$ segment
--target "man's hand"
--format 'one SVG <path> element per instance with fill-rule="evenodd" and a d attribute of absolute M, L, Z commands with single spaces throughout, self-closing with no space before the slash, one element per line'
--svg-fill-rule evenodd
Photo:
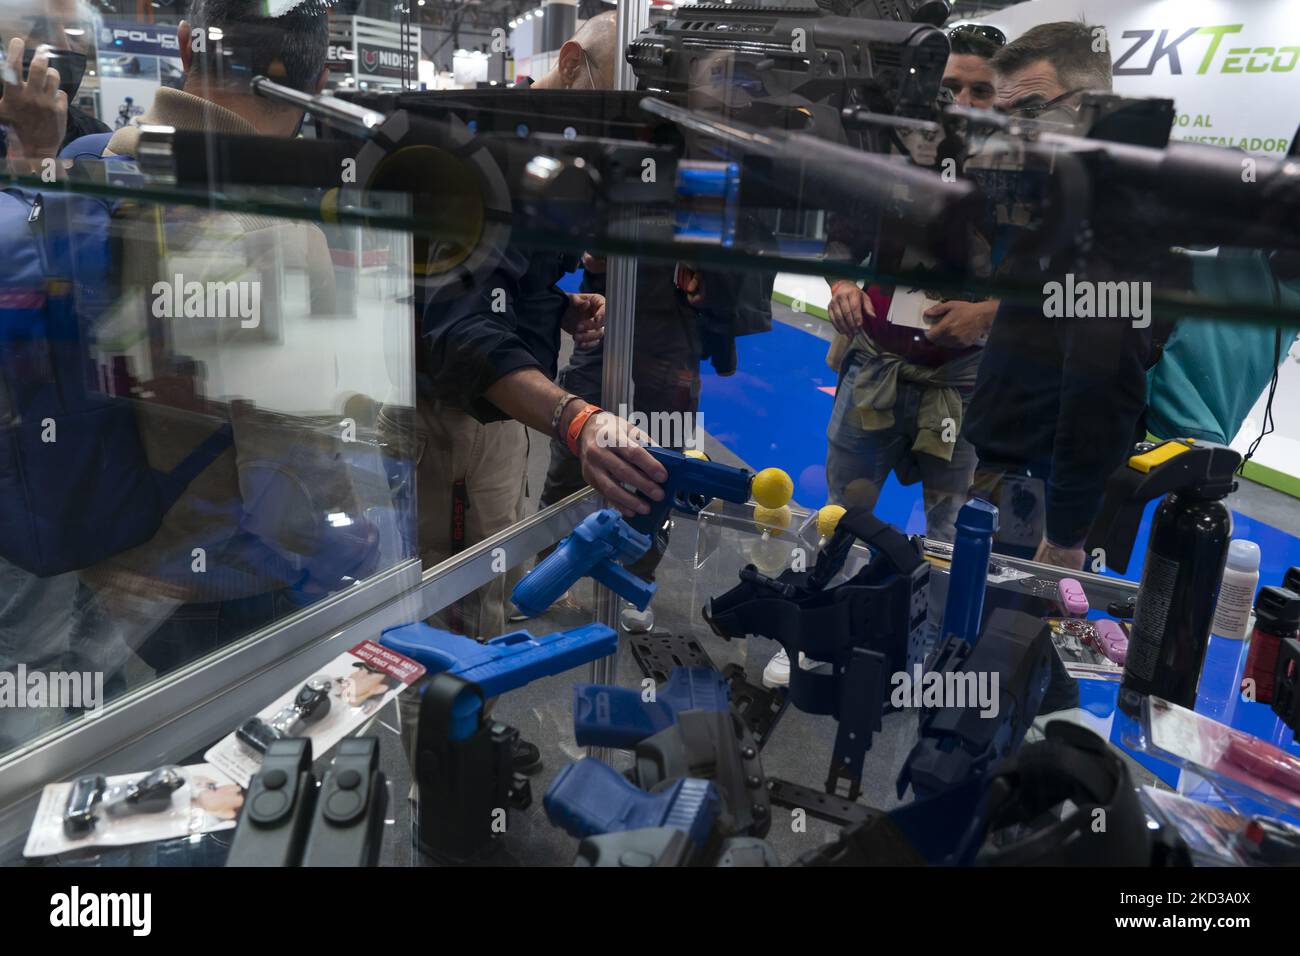
<path fill-rule="evenodd" d="M 569 305 L 561 321 L 562 328 L 572 336 L 576 347 L 585 348 L 599 344 L 604 335 L 605 307 L 605 300 L 602 295 L 591 293 L 574 293 L 569 295 Z"/>
<path fill-rule="evenodd" d="M 625 516 L 649 513 L 649 505 L 622 486 L 631 486 L 655 501 L 662 500 L 664 492 L 659 484 L 667 479 L 666 470 L 641 445 L 650 443 L 649 437 L 623 419 L 608 412 L 599 412 L 588 419 L 577 441 L 577 448 L 584 479 Z M 573 411 L 565 414 L 566 422 L 579 412 L 583 403 L 577 401 L 569 403 Z"/>
<path fill-rule="evenodd" d="M 0 123 L 8 127 L 8 157 L 12 160 L 42 160 L 56 157 L 65 135 L 67 116 L 67 96 L 59 88 L 60 77 L 57 70 L 49 68 L 47 55 L 39 51 L 31 62 L 26 80 L 21 76 L 25 44 L 23 38 L 15 37 L 9 41 L 3 73 L 4 86 L 0 101 Z"/>
<path fill-rule="evenodd" d="M 937 320 L 924 334 L 935 345 L 950 348 L 966 348 L 976 344 L 986 336 L 992 324 L 998 308 L 998 301 L 969 302 L 954 300 L 940 303 L 925 310 L 924 314 L 926 318 Z"/>
<path fill-rule="evenodd" d="M 684 266 L 685 272 L 685 285 L 682 290 L 686 295 L 688 303 L 693 309 L 701 309 L 705 306 L 706 298 L 703 280 L 701 274 L 693 269 Z"/>
<path fill-rule="evenodd" d="M 852 337 L 863 330 L 866 317 L 875 317 L 874 308 L 868 295 L 852 281 L 840 280 L 833 285 L 831 302 L 828 307 L 828 315 L 833 326 L 840 334 Z"/>
<path fill-rule="evenodd" d="M 1086 558 L 1086 553 L 1082 547 L 1066 547 L 1054 544 L 1044 537 L 1037 548 L 1033 560 L 1038 563 L 1047 564 L 1078 571 L 1083 569 Z"/>
<path fill-rule="evenodd" d="M 584 270 L 591 273 L 602 274 L 606 271 L 606 258 L 594 256 L 590 253 L 584 252 L 581 259 L 581 263 Z"/>

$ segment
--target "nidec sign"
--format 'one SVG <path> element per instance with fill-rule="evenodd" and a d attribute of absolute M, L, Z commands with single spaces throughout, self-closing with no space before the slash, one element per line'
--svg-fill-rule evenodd
<path fill-rule="evenodd" d="M 1202 76 L 1211 73 L 1234 75 L 1275 73 L 1290 73 L 1300 65 L 1300 45 L 1254 45 L 1242 42 L 1243 24 L 1192 26 L 1180 32 L 1167 29 L 1128 29 L 1121 32 L 1114 42 L 1114 76 L 1151 76 L 1160 71 L 1176 77 L 1191 72 Z"/>
<path fill-rule="evenodd" d="M 416 58 L 412 54 L 396 49 L 365 44 L 360 44 L 357 53 L 358 75 L 391 78 L 400 78 L 406 75 L 415 75 L 417 68 Z"/>
<path fill-rule="evenodd" d="M 331 42 L 327 47 L 327 65 L 331 71 L 340 72 L 347 72 L 351 70 L 354 56 L 350 42 Z"/>

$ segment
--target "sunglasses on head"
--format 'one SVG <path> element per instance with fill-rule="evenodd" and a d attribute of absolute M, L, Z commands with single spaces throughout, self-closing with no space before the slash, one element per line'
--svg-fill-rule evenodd
<path fill-rule="evenodd" d="M 963 24 L 950 29 L 947 35 L 951 38 L 958 37 L 982 39 L 998 47 L 1006 46 L 1007 40 L 1005 33 L 996 27 L 982 24 Z"/>

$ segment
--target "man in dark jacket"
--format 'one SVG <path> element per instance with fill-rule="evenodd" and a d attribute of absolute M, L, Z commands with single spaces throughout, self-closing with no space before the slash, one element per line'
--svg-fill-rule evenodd
<path fill-rule="evenodd" d="M 1107 479 L 1132 448 L 1146 400 L 1146 367 L 1151 351 L 1150 323 L 1123 316 L 1081 318 L 1062 316 L 1041 304 L 1004 304 L 998 312 L 981 362 L 963 433 L 980 455 L 974 486 L 1001 507 L 1000 550 L 1079 570 L 1086 559 L 1082 544 L 1099 509 Z M 1111 88 L 1111 59 L 1105 43 L 1098 43 L 1097 29 L 1074 21 L 1038 25 L 999 51 L 992 61 L 997 75 L 998 106 L 1002 111 L 1046 121 L 1073 122 L 1083 92 Z M 1073 282 L 1033 257 L 1012 254 L 1003 262 L 1002 274 L 1021 283 Z M 1100 278 L 1101 266 L 1088 280 Z"/>

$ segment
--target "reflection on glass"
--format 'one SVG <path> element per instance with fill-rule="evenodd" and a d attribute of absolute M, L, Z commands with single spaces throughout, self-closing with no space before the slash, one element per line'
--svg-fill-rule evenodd
<path fill-rule="evenodd" d="M 10 64 L 18 62 L 25 42 L 38 44 L 25 78 L 6 75 L 9 172 L 28 179 L 2 196 L 5 222 L 0 320 L 4 325 L 0 487 L 5 500 L 0 550 L 0 671 L 14 679 L 0 717 L 0 753 L 25 744 L 39 734 L 395 565 L 412 554 L 410 448 L 401 435 L 380 435 L 380 410 L 412 408 L 409 238 L 402 233 L 235 211 L 152 199 L 139 164 L 143 126 L 164 126 L 205 138 L 214 148 L 241 137 L 293 135 L 302 112 L 250 100 L 245 74 L 287 62 L 285 81 L 316 90 L 323 75 L 326 29 L 322 11 L 301 11 L 280 22 L 306 31 L 277 48 L 258 24 L 225 23 L 229 5 L 193 3 L 191 13 L 209 32 L 245 42 L 240 57 L 200 51 L 191 26 L 120 31 L 72 2 L 49 5 L 63 35 L 101 46 L 99 84 L 103 96 L 124 76 L 154 79 L 138 123 L 125 116 L 114 132 L 80 137 L 46 136 L 44 111 L 59 114 L 68 93 L 36 77 L 49 39 L 19 28 L 52 25 L 21 10 L 3 24 Z M 185 87 L 158 85 L 160 57 L 142 55 L 149 44 L 180 63 Z M 43 164 L 59 148 L 81 162 L 76 172 Z M 50 168 L 57 185 L 41 189 L 41 173 Z"/>
<path fill-rule="evenodd" d="M 1233 443 L 1288 473 L 1278 439 L 1249 447 L 1272 420 L 1266 396 L 1295 389 L 1289 353 L 1299 328 L 1296 176 L 1280 137 L 1198 135 L 1189 87 L 1173 74 L 1136 78 L 1128 13 L 1039 23 L 1025 9 L 966 24 L 938 0 L 694 11 L 687 5 L 657 11 L 629 44 L 614 12 L 552 4 L 537 18 L 486 5 L 483 50 L 432 44 L 451 8 L 430 0 L 407 23 L 384 5 L 193 0 L 147 24 L 67 0 L 16 0 L 0 20 L 9 188 L 3 195 L 4 423 L 2 666 L 103 672 L 107 697 L 167 672 L 413 555 L 429 570 L 587 485 L 628 516 L 647 511 L 667 473 L 641 446 L 649 442 L 788 475 L 796 506 L 861 506 L 907 531 L 951 541 L 958 509 L 974 493 L 999 506 L 998 550 L 1078 570 L 1109 477 L 1147 435 Z M 488 639 L 523 623 L 508 597 L 523 568 L 500 568 L 498 577 L 451 607 L 422 609 L 451 631 Z M 7 748 L 65 718 L 61 710 L 0 715 Z M 1269 96 L 1289 66 L 1278 52 L 1240 78 Z M 636 571 L 651 579 L 670 537 L 668 524 Z M 615 90 L 620 65 L 630 66 L 637 90 Z M 653 616 L 626 613 L 629 630 L 653 628 Z M 783 559 L 769 546 L 760 555 L 776 574 Z"/>

